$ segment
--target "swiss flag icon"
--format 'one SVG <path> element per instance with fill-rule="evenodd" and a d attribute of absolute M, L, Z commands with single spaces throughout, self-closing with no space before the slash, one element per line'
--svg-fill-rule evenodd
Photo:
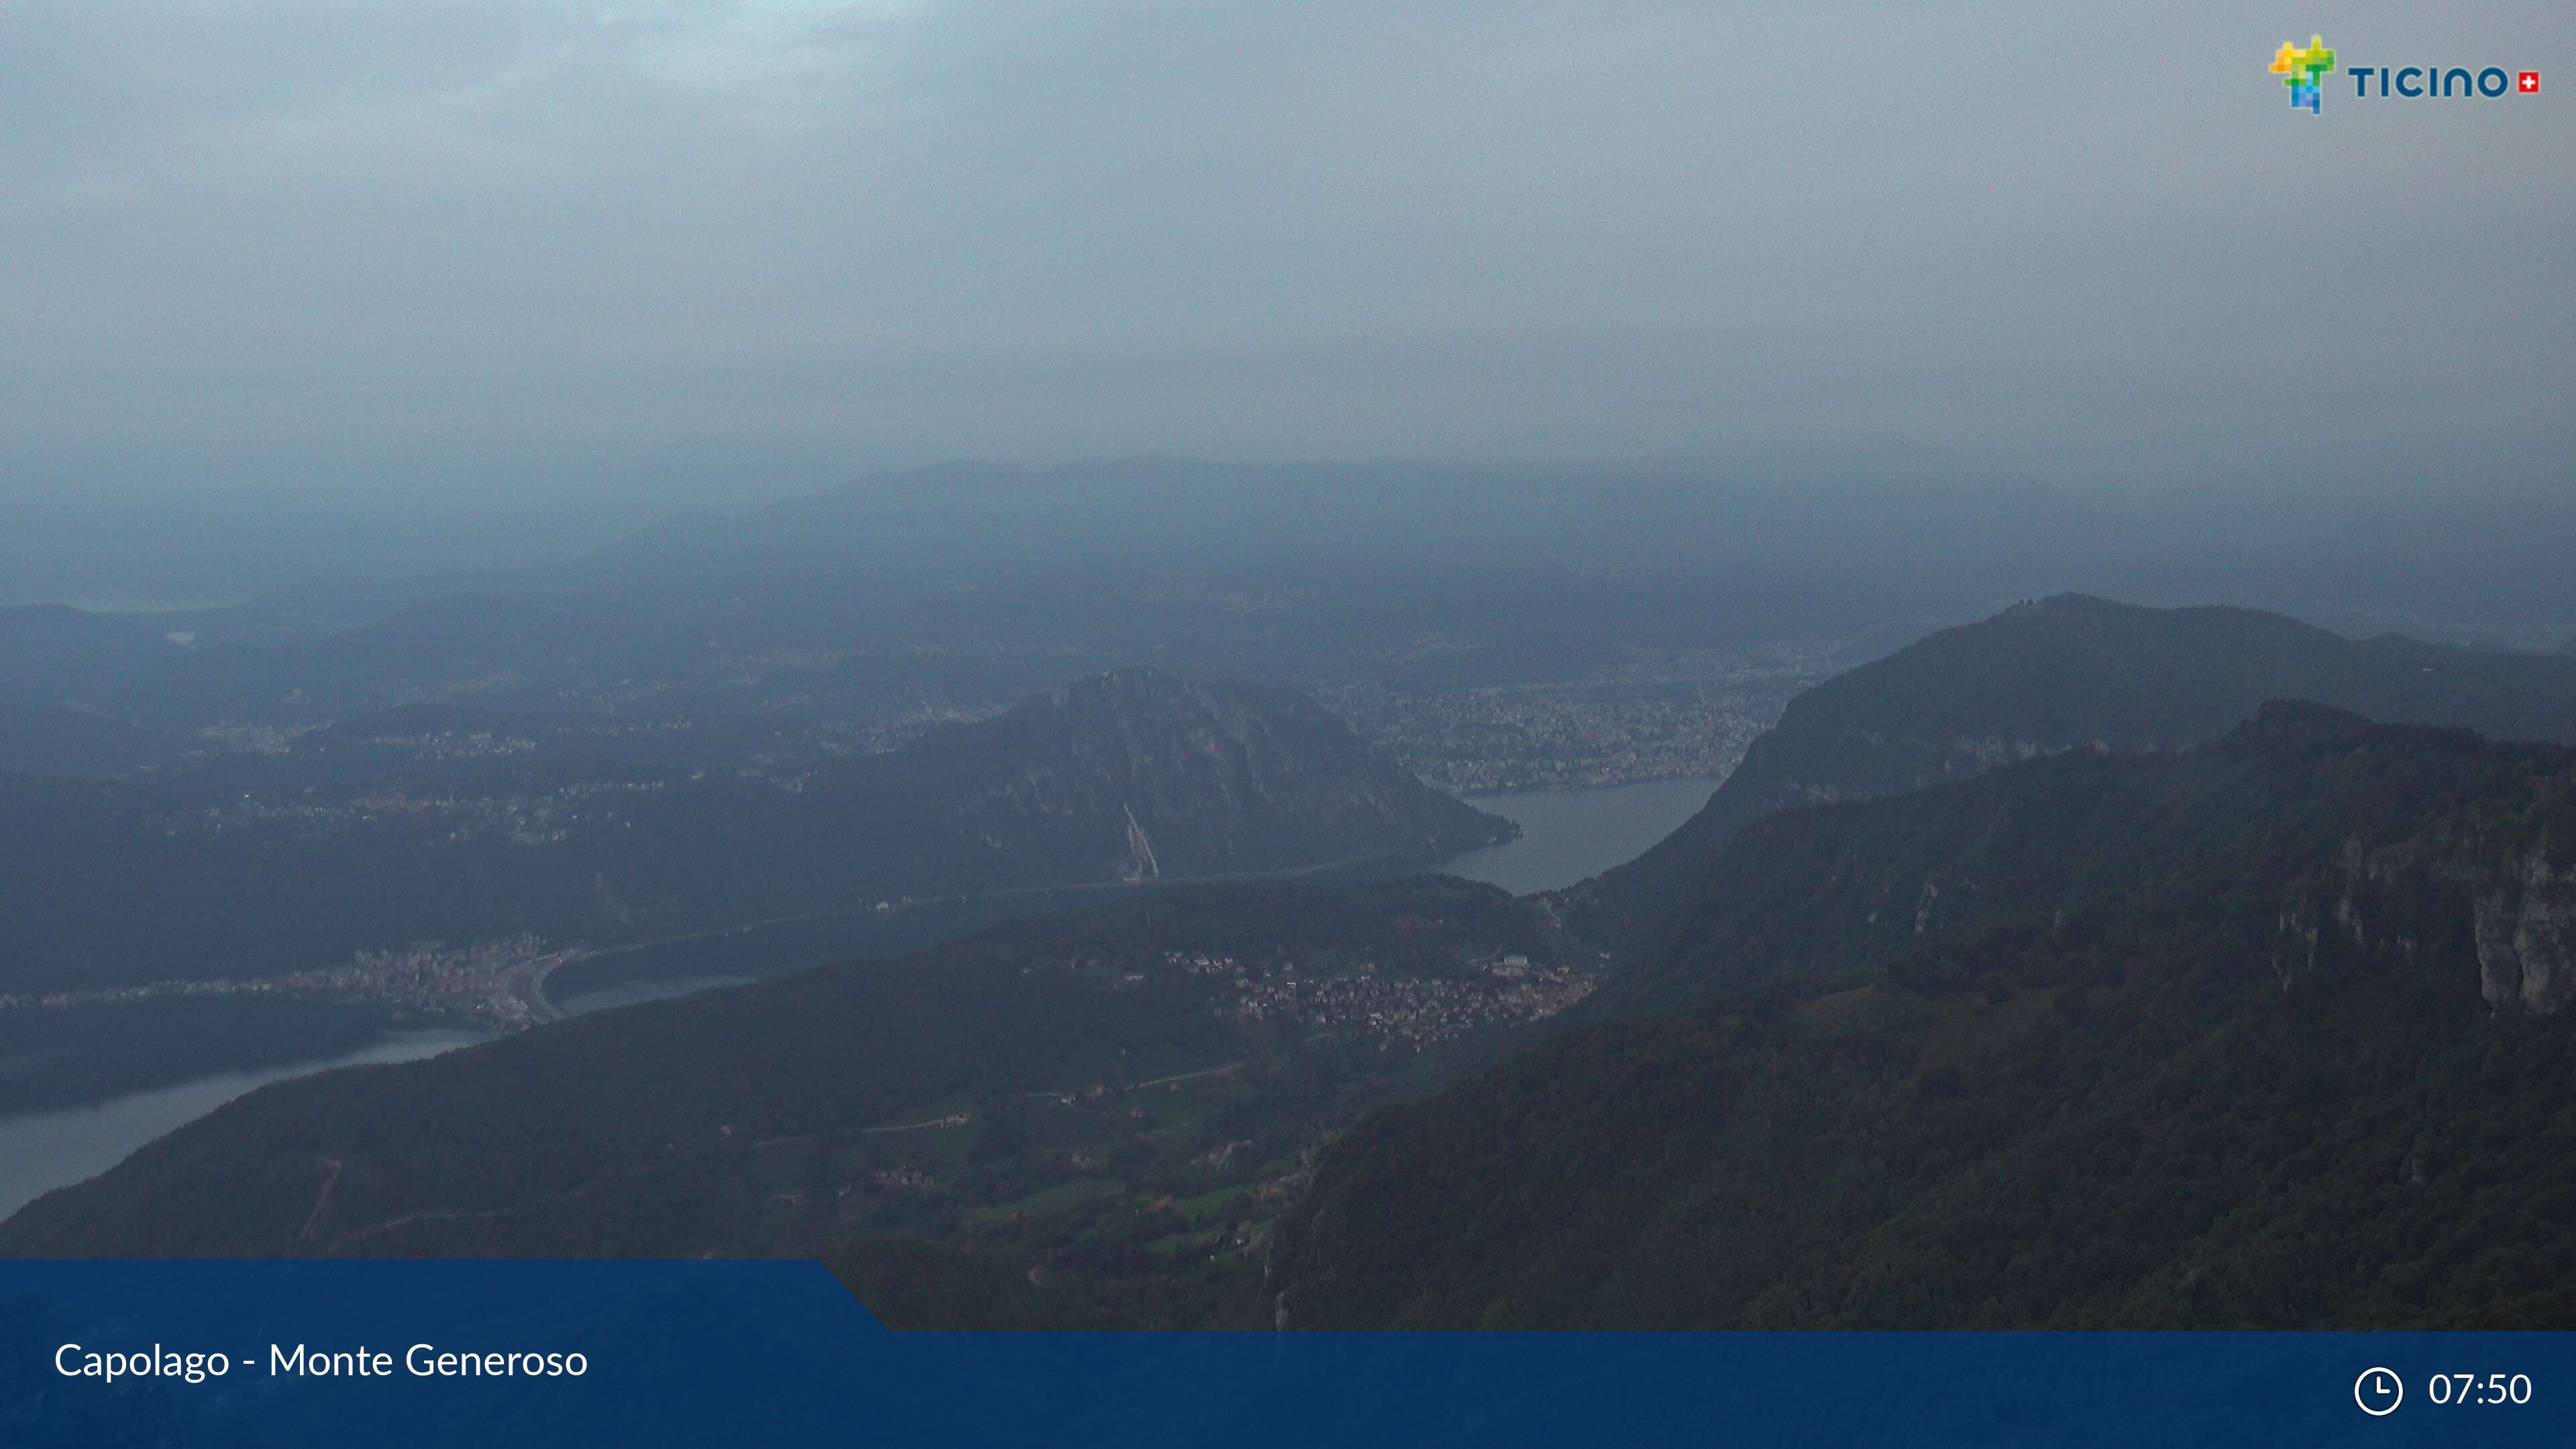
<path fill-rule="evenodd" d="M 2518 74 L 2517 87 L 2520 94 L 2538 94 L 2540 87 L 2540 74 L 2536 71 L 2523 71 Z"/>

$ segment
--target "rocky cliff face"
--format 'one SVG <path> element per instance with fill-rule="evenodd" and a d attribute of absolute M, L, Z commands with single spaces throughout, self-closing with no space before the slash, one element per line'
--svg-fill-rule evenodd
<path fill-rule="evenodd" d="M 2292 885 L 2282 910 L 2272 967 L 2284 988 L 2350 954 L 2415 959 L 2437 944 L 2464 948 L 2476 960 L 2482 997 L 2493 1011 L 2553 1015 L 2576 1000 L 2576 862 L 2566 858 L 2566 830 L 2554 822 L 2451 823 L 2399 844 L 2370 849 L 2348 842 L 2336 866 Z"/>
<path fill-rule="evenodd" d="M 2554 864 L 2535 850 L 2512 858 L 2475 897 L 2475 940 L 2485 1000 L 2500 1009 L 2512 1006 L 2543 1014 L 2557 1012 L 2576 996 L 2576 867 Z"/>

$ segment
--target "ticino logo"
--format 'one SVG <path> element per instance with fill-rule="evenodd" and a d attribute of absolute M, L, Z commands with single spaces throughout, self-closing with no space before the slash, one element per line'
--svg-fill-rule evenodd
<path fill-rule="evenodd" d="M 2541 83 L 2537 70 L 2510 71 L 2501 67 L 2387 67 L 2353 66 L 2344 69 L 2354 80 L 2356 98 L 2421 97 L 2495 98 L 2510 95 L 2537 95 Z M 2306 45 L 2282 42 L 2268 70 L 2288 88 L 2291 107 L 2320 115 L 2325 78 L 2337 71 L 2337 54 L 2317 35 Z"/>

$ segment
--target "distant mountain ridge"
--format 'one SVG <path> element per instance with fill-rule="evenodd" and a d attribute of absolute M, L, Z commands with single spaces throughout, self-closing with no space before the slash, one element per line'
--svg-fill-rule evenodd
<path fill-rule="evenodd" d="M 0 894 L 0 991 L 96 987 L 186 976 L 254 976 L 338 964 L 358 950 L 520 933 L 597 942 L 919 898 L 1131 881 L 1310 869 L 1366 857 L 1427 859 L 1509 838 L 1515 827 L 1424 786 L 1318 706 L 1270 686 L 1194 682 L 1147 668 L 1083 679 L 989 720 L 948 727 L 892 753 L 829 759 L 788 777 L 693 767 L 670 756 L 574 758 L 536 768 L 504 792 L 449 805 L 435 773 L 407 786 L 361 772 L 346 799 L 302 793 L 241 797 L 163 785 L 0 776 Z M 397 729 L 461 718 L 425 709 L 393 717 Z"/>
<path fill-rule="evenodd" d="M 1250 466 L 1149 456 L 1033 468 L 968 461 L 880 474 L 739 513 L 678 516 L 544 566 L 387 579 L 307 578 L 241 605 L 99 621 L 80 658 L 34 664 L 12 652 L 13 623 L 0 610 L 0 696 L 90 707 L 145 726 L 301 725 L 427 698 L 504 708 L 647 714 L 796 713 L 822 718 L 892 711 L 926 698 L 993 707 L 1087 669 L 1143 658 L 1211 676 L 1464 687 L 1557 680 L 1616 665 L 1628 650 L 1683 651 L 1900 635 L 1986 609 L 1998 597 L 2072 589 L 2162 601 L 2225 597 L 2339 628 L 2527 649 L 2554 646 L 2576 622 L 2576 585 L 2554 564 L 2576 537 L 2576 511 L 2553 501 L 2508 499 L 2235 516 L 2217 500 L 2148 509 L 1914 455 L 1526 469 L 1387 462 Z"/>
<path fill-rule="evenodd" d="M 2395 636 L 2356 641 L 2274 614 L 2228 606 L 2154 610 L 2076 594 L 2017 605 L 1983 622 L 1945 630 L 1815 687 L 1794 699 L 1697 815 L 1655 848 L 1573 893 L 1575 907 L 1605 935 L 1643 945 L 1735 833 L 1776 810 L 1812 803 L 1884 796 L 1970 778 L 2005 762 L 2088 745 L 2119 751 L 2171 750 L 2219 737 L 2271 699 L 2307 699 L 2385 721 L 2466 727 L 2496 738 L 2576 742 L 2576 659 L 2459 650 Z"/>

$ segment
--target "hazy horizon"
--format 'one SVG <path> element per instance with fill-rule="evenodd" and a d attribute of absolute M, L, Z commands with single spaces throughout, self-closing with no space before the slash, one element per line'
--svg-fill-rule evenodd
<path fill-rule="evenodd" d="M 401 7 L 217 0 L 184 8 L 112 1 L 0 7 L 1 229 L 0 516 L 19 598 L 186 592 L 190 560 L 221 553 L 254 582 L 296 559 L 368 574 L 526 563 L 694 510 L 737 512 L 888 469 L 969 457 L 1040 466 L 1146 454 L 1251 464 L 1370 458 L 1565 472 L 1642 460 L 1874 459 L 1891 489 L 1937 475 L 2031 482 L 2149 515 L 2216 509 L 2220 528 L 2465 497 L 2565 497 L 2576 441 L 2564 380 L 2576 333 L 2564 114 L 2548 96 L 2438 105 L 2328 96 L 2323 115 L 2292 114 L 2264 64 L 2289 23 L 2202 4 L 2107 16 L 2012 4 L 1794 12 L 1763 4 L 989 4 L 959 0 Z M 2354 65 L 2403 58 L 2546 67 L 2565 30 L 2536 3 L 2437 12 L 2377 3 L 2311 19 Z"/>

